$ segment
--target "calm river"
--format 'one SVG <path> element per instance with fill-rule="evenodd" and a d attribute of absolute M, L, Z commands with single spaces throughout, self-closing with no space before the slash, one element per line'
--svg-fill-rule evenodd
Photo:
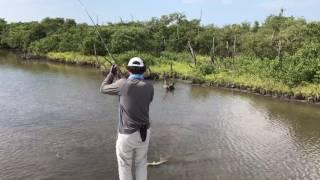
<path fill-rule="evenodd" d="M 177 84 L 175 93 L 166 93 L 161 83 L 155 83 L 155 97 L 151 107 L 152 129 L 152 137 L 149 153 L 149 162 L 156 161 L 161 157 L 167 158 L 168 162 L 159 166 L 149 168 L 148 175 L 150 180 L 174 180 L 255 179 L 320 179 L 320 107 L 304 104 L 282 101 L 275 99 L 223 90 L 193 86 L 185 84 Z M 103 179 L 112 180 L 117 179 L 117 167 L 115 149 L 117 118 L 117 97 L 108 96 L 99 93 L 99 87 L 103 77 L 96 69 L 79 67 L 35 61 L 21 61 L 15 54 L 0 50 L 0 180 L 25 179 L 29 180 L 42 179 L 62 179 L 71 180 Z"/>

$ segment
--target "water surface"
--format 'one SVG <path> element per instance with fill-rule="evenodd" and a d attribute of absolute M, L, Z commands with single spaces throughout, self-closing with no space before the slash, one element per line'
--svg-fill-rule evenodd
<path fill-rule="evenodd" d="M 155 94 L 154 101 L 151 106 L 152 136 L 149 153 L 149 161 L 159 160 L 160 156 L 169 159 L 167 163 L 157 167 L 149 167 L 149 180 L 168 180 L 179 179 L 183 180 L 242 179 L 320 179 L 320 114 L 319 107 L 305 104 L 281 101 L 280 100 L 225 90 L 178 84 L 174 93 L 166 93 L 161 83 L 155 83 Z M 117 179 L 117 168 L 115 150 L 117 119 L 117 97 L 104 95 L 99 93 L 99 86 L 104 77 L 95 69 L 48 63 L 43 61 L 21 61 L 15 54 L 0 50 L 0 179 L 78 179 Z"/>

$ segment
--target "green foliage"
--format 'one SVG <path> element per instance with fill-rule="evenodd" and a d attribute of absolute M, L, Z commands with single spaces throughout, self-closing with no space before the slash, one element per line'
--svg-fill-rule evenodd
<path fill-rule="evenodd" d="M 163 51 L 162 53 L 161 51 L 160 57 L 162 61 L 174 61 L 187 62 L 191 62 L 191 58 L 189 54 L 187 53 L 179 53 L 167 51 Z"/>
<path fill-rule="evenodd" d="M 135 56 L 141 56 L 155 73 L 170 72 L 170 65 L 173 64 L 173 70 L 183 77 L 189 77 L 220 83 L 231 83 L 266 90 L 278 91 L 288 93 L 309 95 L 316 96 L 320 79 L 320 22 L 308 22 L 301 18 L 285 17 L 282 10 L 278 15 L 269 15 L 263 23 L 255 22 L 251 24 L 246 22 L 218 27 L 212 25 L 202 26 L 197 19 L 188 20 L 183 13 L 175 13 L 156 18 L 143 22 L 128 22 L 110 23 L 99 27 L 100 36 L 115 58 L 118 64 L 125 65 L 129 59 Z M 77 24 L 73 19 L 53 18 L 45 18 L 40 22 L 18 23 L 8 23 L 0 18 L 0 47 L 18 49 L 44 55 L 47 54 L 50 58 L 59 59 L 64 62 L 95 65 L 100 64 L 107 64 L 102 56 L 109 56 L 94 27 L 86 24 Z M 189 40 L 197 57 L 197 66 L 194 67 L 187 44 Z M 96 61 L 94 46 L 98 57 Z"/>
<path fill-rule="evenodd" d="M 0 18 L 0 49 L 4 44 L 3 45 L 2 41 L 4 34 L 5 31 L 7 27 L 7 22 L 3 19 Z"/>
<path fill-rule="evenodd" d="M 215 68 L 214 65 L 210 64 L 204 64 L 200 65 L 199 69 L 202 74 L 204 75 L 213 74 L 215 72 Z"/>
<path fill-rule="evenodd" d="M 45 54 L 49 52 L 57 51 L 59 49 L 60 37 L 57 35 L 53 35 L 48 37 L 38 40 L 40 41 L 36 41 L 32 43 L 31 42 L 30 48 L 34 53 L 39 54 Z"/>
<path fill-rule="evenodd" d="M 147 51 L 150 49 L 150 45 L 148 43 L 147 38 L 148 33 L 143 28 L 131 27 L 119 27 L 111 36 L 112 52 L 117 53 L 119 53 L 128 51 L 132 50 L 141 51 Z"/>
<path fill-rule="evenodd" d="M 115 57 L 117 61 L 120 65 L 126 65 L 131 58 L 134 57 L 138 57 L 142 58 L 147 66 L 149 66 L 154 65 L 156 61 L 154 60 L 157 58 L 151 55 L 146 53 L 142 53 L 137 51 L 127 51 L 127 52 L 115 55 Z"/>
<path fill-rule="evenodd" d="M 85 56 L 79 53 L 75 52 L 51 52 L 46 55 L 50 60 L 52 60 L 60 62 L 73 64 L 88 65 L 95 65 L 102 64 L 104 60 L 102 57 L 98 57 L 98 61 L 97 58 L 94 56 Z"/>
<path fill-rule="evenodd" d="M 128 51 L 137 51 L 146 52 L 160 56 L 162 51 L 183 52 L 188 51 L 187 42 L 190 41 L 196 54 L 209 55 L 212 49 L 212 40 L 215 39 L 215 47 L 214 55 L 221 58 L 230 57 L 233 51 L 234 41 L 236 37 L 236 54 L 242 54 L 255 56 L 261 58 L 275 59 L 278 55 L 278 45 L 281 40 L 282 52 L 291 55 L 295 54 L 305 43 L 315 42 L 320 43 L 320 24 L 316 22 L 307 23 L 304 19 L 296 19 L 292 17 L 287 17 L 282 14 L 269 16 L 262 25 L 255 21 L 252 28 L 250 23 L 246 22 L 239 24 L 227 25 L 223 27 L 218 27 L 211 25 L 205 26 L 201 26 L 199 20 L 188 20 L 184 14 L 180 13 L 172 13 L 174 14 L 165 15 L 160 18 L 153 18 L 149 21 L 143 22 L 123 22 L 112 24 L 102 25 L 99 29 L 102 38 L 107 45 L 111 52 L 117 54 Z M 94 54 L 93 47 L 95 43 L 98 55 L 104 55 L 107 53 L 93 27 L 85 24 L 77 24 L 73 19 L 53 18 L 46 18 L 39 22 L 6 24 L 4 20 L 0 21 L 0 33 L 2 30 L 1 43 L 11 48 L 26 49 L 33 51 L 40 49 L 50 49 L 63 52 L 72 51 L 80 52 L 86 55 L 90 55 Z M 35 43 L 44 39 L 52 39 L 52 36 L 59 36 L 58 46 L 44 47 L 38 46 L 43 43 L 38 44 L 37 49 L 33 49 Z"/>
<path fill-rule="evenodd" d="M 308 82 L 317 81 L 317 74 L 319 70 L 320 58 L 320 43 L 307 43 L 302 46 L 293 56 L 289 57 L 286 58 L 283 63 L 284 65 L 284 69 L 282 69 L 282 77 L 284 77 L 284 82 L 285 82 L 290 85 L 295 85 L 299 84 L 303 82 Z"/>
<path fill-rule="evenodd" d="M 320 84 L 320 64 L 318 64 L 316 72 L 313 79 L 313 82 L 318 83 Z"/>

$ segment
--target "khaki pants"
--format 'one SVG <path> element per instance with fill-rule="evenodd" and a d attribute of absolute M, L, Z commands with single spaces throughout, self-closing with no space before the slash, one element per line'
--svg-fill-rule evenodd
<path fill-rule="evenodd" d="M 118 133 L 118 137 L 116 145 L 116 151 L 118 164 L 119 178 L 121 180 L 133 180 L 132 170 L 133 162 L 133 158 L 134 160 L 135 172 L 136 180 L 147 180 L 147 155 L 150 137 L 150 130 L 148 130 L 147 133 L 147 137 L 145 141 L 146 142 L 142 142 L 139 131 L 137 131 L 132 134 L 122 134 Z"/>

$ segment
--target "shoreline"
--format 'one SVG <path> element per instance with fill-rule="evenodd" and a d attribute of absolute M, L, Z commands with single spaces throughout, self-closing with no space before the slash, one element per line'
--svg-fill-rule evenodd
<path fill-rule="evenodd" d="M 257 96 L 270 98 L 288 102 L 294 102 L 303 104 L 314 105 L 318 107 L 320 107 L 320 101 L 309 101 L 306 99 L 297 99 L 293 97 L 295 96 L 289 96 L 270 94 L 263 94 L 253 91 L 249 89 L 244 89 L 229 87 L 218 85 L 209 85 L 206 83 L 202 84 L 190 84 L 192 85 L 204 87 L 209 88 L 214 88 L 221 89 L 233 92 L 237 92 L 242 93 L 249 94 Z"/>
<path fill-rule="evenodd" d="M 281 100 L 288 101 L 296 102 L 315 105 L 320 106 L 320 97 L 304 97 L 301 93 L 296 95 L 292 93 L 286 93 L 280 92 L 276 90 L 274 91 L 262 88 L 256 88 L 248 86 L 241 85 L 234 83 L 211 81 L 207 81 L 203 79 L 197 77 L 180 75 L 181 74 L 175 74 L 176 81 L 189 84 L 194 85 L 211 88 L 216 88 L 239 92 L 244 93 L 248 93 L 265 97 L 268 97 Z M 79 61 L 75 59 L 72 61 L 67 61 L 63 59 L 55 58 L 51 58 L 47 55 L 43 56 L 35 55 L 31 54 L 33 55 L 29 58 L 23 59 L 26 61 L 42 61 L 44 60 L 51 63 L 65 64 L 69 65 L 78 66 L 88 67 L 98 69 L 102 74 L 106 75 L 108 72 L 108 70 L 102 70 L 100 67 L 102 66 L 96 61 L 90 61 L 92 62 L 84 61 Z M 146 75 L 146 79 L 153 80 L 160 80 L 162 77 L 162 73 L 156 72 L 152 72 Z M 3 50 L 11 51 L 18 54 L 22 59 L 21 55 L 22 51 L 16 50 L 5 49 Z M 124 70 L 123 68 L 120 70 Z"/>
<path fill-rule="evenodd" d="M 311 104 L 315 105 L 320 106 L 320 100 L 308 99 L 305 98 L 301 96 L 296 96 L 285 94 L 281 94 L 269 92 L 263 92 L 265 93 L 258 92 L 252 88 L 248 87 L 243 87 L 235 85 L 227 85 L 222 83 L 208 82 L 202 82 L 202 80 L 195 78 L 189 77 L 191 78 L 182 78 L 178 75 L 176 80 L 179 82 L 194 85 L 196 85 L 209 88 L 218 88 L 227 90 L 231 91 L 235 91 L 243 93 L 248 93 L 261 96 L 287 101 L 298 102 L 300 103 Z M 151 79 L 148 75 L 146 79 L 153 80 L 160 80 L 161 74 L 162 73 L 155 73 L 154 72 L 155 76 L 151 76 Z M 92 67 L 97 69 L 98 67 L 86 64 L 82 64 L 70 63 L 70 65 L 85 66 Z M 109 72 L 107 71 L 100 71 L 105 75 Z M 58 60 L 54 62 L 58 63 L 62 63 L 62 62 Z M 48 61 L 51 61 L 51 59 L 47 58 Z M 152 78 L 152 77 L 156 77 L 157 78 Z"/>

